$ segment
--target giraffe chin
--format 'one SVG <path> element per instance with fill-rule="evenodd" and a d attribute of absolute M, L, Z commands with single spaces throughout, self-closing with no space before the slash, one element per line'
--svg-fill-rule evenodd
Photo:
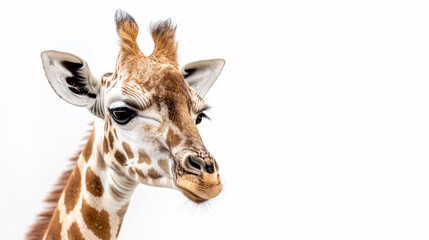
<path fill-rule="evenodd" d="M 205 199 L 200 197 L 188 190 L 183 188 L 179 187 L 179 189 L 183 194 L 186 197 L 190 200 L 198 204 L 206 201 L 209 199 Z"/>
<path fill-rule="evenodd" d="M 193 175 L 188 176 L 188 173 L 183 176 L 179 177 L 177 181 L 176 180 L 176 185 L 183 195 L 193 202 L 198 204 L 206 201 L 218 196 L 222 189 L 222 186 L 219 179 L 216 183 L 212 183 L 214 182 L 209 183 L 203 179 L 199 179 L 199 181 L 196 181 L 197 176 Z"/>

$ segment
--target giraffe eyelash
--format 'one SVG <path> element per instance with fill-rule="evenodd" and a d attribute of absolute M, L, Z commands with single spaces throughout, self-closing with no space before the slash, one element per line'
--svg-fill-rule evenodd
<path fill-rule="evenodd" d="M 205 119 L 211 120 L 212 119 L 203 112 L 199 113 L 198 116 L 200 116 Z"/>

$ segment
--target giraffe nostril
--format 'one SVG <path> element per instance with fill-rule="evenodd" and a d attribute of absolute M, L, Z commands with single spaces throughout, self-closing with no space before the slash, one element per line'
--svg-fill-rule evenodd
<path fill-rule="evenodd" d="M 197 162 L 193 161 L 191 157 L 188 158 L 189 163 L 192 167 L 201 171 L 201 167 Z"/>

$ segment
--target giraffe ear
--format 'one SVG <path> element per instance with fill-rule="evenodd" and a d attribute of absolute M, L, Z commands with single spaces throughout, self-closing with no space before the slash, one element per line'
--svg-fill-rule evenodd
<path fill-rule="evenodd" d="M 74 105 L 84 107 L 93 108 L 94 105 L 101 86 L 101 81 L 93 76 L 91 73 L 87 63 L 79 57 L 69 53 L 54 51 L 43 51 L 41 56 L 45 74 L 51 86 L 58 96 L 67 102 Z"/>
<path fill-rule="evenodd" d="M 183 66 L 182 70 L 182 74 L 190 86 L 195 90 L 196 90 L 200 97 L 204 97 L 219 76 L 225 64 L 225 60 L 221 59 L 211 59 L 209 60 L 203 60 L 189 63 Z"/>

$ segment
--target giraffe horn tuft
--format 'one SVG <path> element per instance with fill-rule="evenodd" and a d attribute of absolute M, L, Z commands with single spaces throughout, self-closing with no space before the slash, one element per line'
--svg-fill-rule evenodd
<path fill-rule="evenodd" d="M 136 41 L 139 30 L 138 26 L 136 22 L 132 16 L 125 11 L 118 9 L 115 14 L 115 18 L 116 26 L 117 33 L 120 39 L 120 46 L 122 50 L 126 53 L 131 54 L 142 54 L 138 46 Z"/>
<path fill-rule="evenodd" d="M 153 53 L 150 55 L 159 58 L 164 58 L 168 60 L 172 65 L 178 68 L 177 57 L 177 53 L 178 45 L 175 39 L 175 35 L 177 26 L 173 24 L 170 18 L 164 21 L 159 21 L 151 24 L 150 28 L 151 34 L 155 44 Z"/>

